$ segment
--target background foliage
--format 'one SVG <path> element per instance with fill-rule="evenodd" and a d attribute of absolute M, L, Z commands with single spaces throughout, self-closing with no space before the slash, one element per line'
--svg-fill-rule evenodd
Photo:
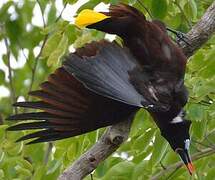
<path fill-rule="evenodd" d="M 5 132 L 5 128 L 7 128 L 10 123 L 4 120 L 9 115 L 18 112 L 27 111 L 24 109 L 12 109 L 11 103 L 18 101 L 29 100 L 28 91 L 38 89 L 39 84 L 46 79 L 47 75 L 60 65 L 64 55 L 68 54 L 70 50 L 82 46 L 87 42 L 100 39 L 106 37 L 103 33 L 92 30 L 82 30 L 78 29 L 71 23 L 62 19 L 58 11 L 54 0 L 41 0 L 35 1 L 31 0 L 13 1 L 3 1 L 0 11 L 0 44 L 1 48 L 0 63 L 0 112 L 1 116 L 0 135 L 0 179 L 18 179 L 22 180 L 29 179 L 38 180 L 42 179 L 51 180 L 57 179 L 60 173 L 73 161 L 96 142 L 99 136 L 103 133 L 103 129 L 80 136 L 52 143 L 31 145 L 27 146 L 22 143 L 14 143 L 15 140 L 28 132 Z M 94 179 L 106 180 L 107 179 L 127 180 L 148 179 L 176 162 L 181 161 L 178 157 L 170 148 L 166 141 L 161 137 L 160 133 L 146 111 L 140 110 L 136 116 L 128 141 L 121 146 L 118 151 L 102 163 L 93 174 Z M 215 112 L 215 37 L 212 37 L 190 60 L 188 64 L 186 78 L 186 84 L 190 92 L 190 97 L 189 102 L 186 107 L 188 119 L 192 120 L 192 127 L 191 131 L 192 137 L 191 153 L 194 154 L 208 148 L 214 148 L 215 144 L 215 124 L 214 120 Z M 199 19 L 213 0 L 142 0 L 143 4 L 148 8 L 154 18 L 158 18 L 165 22 L 169 27 L 186 33 Z M 191 178 L 184 167 L 179 169 L 168 172 L 158 179 L 192 179 L 210 180 L 215 177 L 215 155 L 206 156 L 194 162 L 197 170 L 195 175 Z M 33 11 L 38 5 L 44 18 L 44 23 L 42 27 L 32 24 Z M 85 8 L 94 8 L 101 2 L 114 4 L 120 2 L 117 0 L 106 0 L 102 1 L 94 0 L 90 0 L 83 4 L 78 10 L 79 11 Z M 135 0 L 126 0 L 122 2 L 131 4 L 141 10 L 146 14 L 145 9 Z M 78 4 L 79 0 L 63 0 L 64 7 Z"/>

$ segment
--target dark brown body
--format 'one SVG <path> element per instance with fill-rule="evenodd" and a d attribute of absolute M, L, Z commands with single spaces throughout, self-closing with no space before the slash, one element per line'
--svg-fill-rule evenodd
<path fill-rule="evenodd" d="M 25 123 L 13 126 L 7 130 L 41 129 L 45 129 L 25 136 L 18 140 L 35 139 L 31 143 L 50 141 L 70 137 L 81 134 L 122 121 L 142 107 L 149 111 L 154 119 L 160 130 L 169 136 L 168 131 L 173 126 L 169 126 L 172 120 L 179 115 L 187 101 L 187 91 L 184 85 L 184 76 L 186 64 L 186 58 L 182 52 L 171 40 L 168 36 L 164 24 L 158 21 L 154 21 L 150 22 L 145 19 L 145 16 L 136 9 L 126 5 L 110 6 L 110 12 L 105 13 L 109 18 L 94 24 L 87 26 L 87 27 L 118 35 L 123 39 L 123 47 L 104 41 L 91 43 L 71 54 L 64 63 L 62 68 L 58 69 L 55 73 L 49 76 L 48 81 L 41 85 L 41 90 L 31 92 L 30 95 L 40 98 L 42 101 L 34 102 L 21 102 L 14 104 L 17 106 L 44 110 L 42 112 L 18 114 L 10 117 L 11 120 L 38 120 L 35 122 Z M 183 132 L 183 126 L 178 126 L 178 132 Z M 183 137 L 188 138 L 187 127 Z"/>
<path fill-rule="evenodd" d="M 140 94 L 141 94 L 153 104 L 159 104 L 160 107 L 163 107 L 163 111 L 152 109 L 154 110 L 149 110 L 157 123 L 160 127 L 160 122 L 171 121 L 180 111 L 187 101 L 188 94 L 184 84 L 184 77 L 186 65 L 186 58 L 180 48 L 168 37 L 165 25 L 158 21 L 154 21 L 150 22 L 145 19 L 144 15 L 132 7 L 128 8 L 127 6 L 121 5 L 122 6 L 112 7 L 107 15 L 111 16 L 111 18 L 89 26 L 89 28 L 94 28 L 102 31 L 119 35 L 123 40 L 124 45 L 127 47 L 140 64 L 139 70 L 135 69 L 129 73 L 131 82 Z M 113 25 L 120 21 L 122 22 L 119 28 Z"/>

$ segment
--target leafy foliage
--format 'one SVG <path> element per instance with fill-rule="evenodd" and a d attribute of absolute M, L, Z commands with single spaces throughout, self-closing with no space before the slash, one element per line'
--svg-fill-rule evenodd
<path fill-rule="evenodd" d="M 0 9 L 0 45 L 3 47 L 0 55 L 2 58 L 0 68 L 0 86 L 1 90 L 0 99 L 0 112 L 1 116 L 0 121 L 2 125 L 0 125 L 0 179 L 31 179 L 38 180 L 42 179 L 51 180 L 56 179 L 65 168 L 96 142 L 99 136 L 103 133 L 104 129 L 102 129 L 80 136 L 52 143 L 31 145 L 27 146 L 22 143 L 14 143 L 17 138 L 28 132 L 15 132 L 9 133 L 4 131 L 10 123 L 4 120 L 9 115 L 17 111 L 10 105 L 17 100 L 29 99 L 28 92 L 33 89 L 38 89 L 38 85 L 46 79 L 47 75 L 60 65 L 64 55 L 68 54 L 69 50 L 82 46 L 87 42 L 104 38 L 106 34 L 93 30 L 81 30 L 59 16 L 60 12 L 54 1 L 48 0 L 28 1 L 30 0 L 14 1 L 10 0 L 3 3 Z M 94 173 L 94 179 L 104 180 L 109 179 L 131 180 L 144 179 L 149 179 L 167 167 L 179 161 L 178 157 L 170 148 L 161 136 L 159 131 L 155 126 L 148 113 L 141 109 L 136 115 L 128 141 L 123 144 L 115 153 L 106 160 L 100 164 Z M 215 37 L 212 37 L 195 55 L 191 57 L 187 67 L 186 84 L 190 92 L 190 97 L 189 102 L 186 107 L 188 119 L 193 120 L 191 132 L 193 140 L 190 153 L 194 154 L 206 148 L 214 147 L 215 133 L 215 125 L 214 121 L 215 111 Z M 170 27 L 185 32 L 189 30 L 191 25 L 195 24 L 214 0 L 145 0 L 142 2 L 151 13 L 153 17 L 161 19 Z M 211 180 L 215 177 L 214 154 L 200 159 L 194 162 L 197 168 L 197 171 L 193 179 L 200 179 Z M 190 179 L 185 167 L 175 171 L 169 171 L 158 179 Z M 34 12 L 36 8 L 40 10 L 44 18 L 44 26 L 39 26 L 32 22 L 35 17 Z M 94 0 L 90 0 L 78 8 L 78 12 L 86 8 L 93 8 L 98 5 L 102 1 Z M 149 16 L 143 7 L 135 0 L 126 0 L 122 2 L 131 4 L 139 9 Z M 73 5 L 80 2 L 76 0 L 63 0 L 64 6 Z M 103 0 L 105 4 L 111 3 L 116 4 L 120 0 Z M 3 89 L 9 90 L 9 95 L 3 93 Z M 19 112 L 27 111 L 24 109 L 18 109 Z"/>

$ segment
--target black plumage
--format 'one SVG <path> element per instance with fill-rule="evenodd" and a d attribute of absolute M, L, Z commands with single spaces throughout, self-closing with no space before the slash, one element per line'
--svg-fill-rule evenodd
<path fill-rule="evenodd" d="M 76 54 L 70 55 L 64 63 L 62 68 L 58 69 L 55 73 L 50 75 L 47 82 L 41 84 L 41 90 L 34 91 L 29 93 L 30 95 L 41 99 L 43 101 L 29 102 L 19 102 L 14 104 L 14 106 L 37 109 L 43 110 L 44 112 L 20 114 L 9 117 L 9 119 L 31 119 L 48 120 L 49 122 L 43 121 L 32 123 L 15 125 L 7 130 L 11 130 L 38 129 L 45 128 L 55 129 L 60 128 L 70 129 L 66 125 L 72 125 L 72 128 L 83 119 L 84 120 L 92 113 L 96 114 L 99 111 L 91 110 L 98 100 L 98 105 L 101 109 L 101 117 L 107 115 L 108 119 L 106 120 L 101 118 L 101 125 L 95 125 L 95 129 L 119 122 L 121 119 L 119 111 L 121 112 L 126 111 L 130 108 L 132 111 L 142 107 L 147 109 L 154 114 L 158 113 L 159 117 L 161 113 L 166 114 L 167 109 L 171 108 L 168 104 L 158 101 L 156 95 L 150 92 L 148 89 L 154 87 L 147 76 L 143 78 L 140 65 L 138 63 L 129 52 L 127 48 L 123 48 L 113 43 L 103 42 L 94 42 L 98 49 L 96 49 L 97 54 L 89 57 Z M 120 109 L 113 109 L 114 116 L 119 115 L 119 120 L 111 117 L 111 112 L 107 111 L 111 109 L 107 102 L 109 102 L 110 106 L 117 104 Z M 90 124 L 92 124 L 92 119 L 84 125 Z M 93 130 L 89 128 L 86 132 Z M 74 78 L 76 78 L 82 82 L 81 83 Z M 57 124 L 51 124 L 55 121 Z M 109 120 L 108 124 L 104 123 Z M 105 107 L 102 107 L 103 102 Z M 81 127 L 81 124 L 76 125 Z M 164 115 L 166 119 L 168 117 Z M 137 87 L 139 85 L 142 87 Z M 176 113 L 173 117 L 177 115 Z"/>

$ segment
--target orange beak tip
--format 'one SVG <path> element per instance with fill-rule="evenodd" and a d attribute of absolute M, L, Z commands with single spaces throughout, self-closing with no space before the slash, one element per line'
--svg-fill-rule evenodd
<path fill-rule="evenodd" d="M 194 173 L 195 169 L 194 165 L 191 163 L 189 163 L 186 165 L 188 170 L 189 170 L 190 175 L 192 175 Z"/>

